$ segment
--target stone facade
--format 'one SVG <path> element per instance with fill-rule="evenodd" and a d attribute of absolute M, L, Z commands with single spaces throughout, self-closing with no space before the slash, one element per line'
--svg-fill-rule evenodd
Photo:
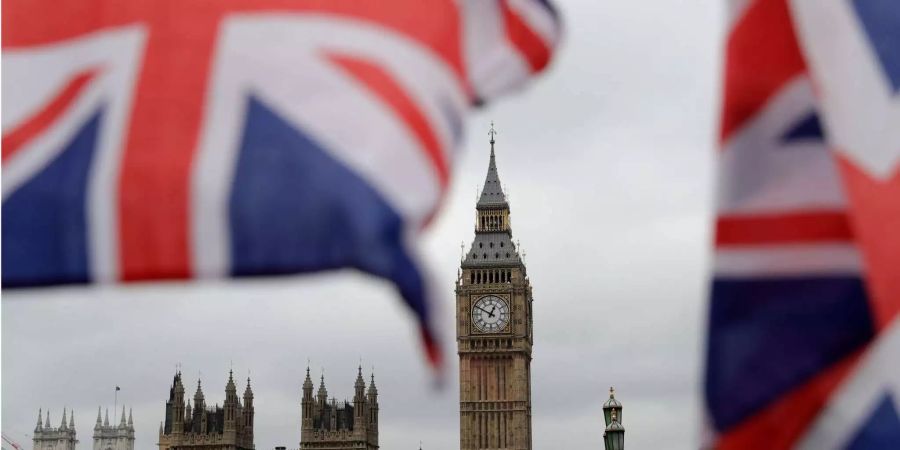
<path fill-rule="evenodd" d="M 166 403 L 165 421 L 160 424 L 158 450 L 254 450 L 253 432 L 254 418 L 253 395 L 248 378 L 242 404 L 239 400 L 231 371 L 225 388 L 226 396 L 222 408 L 217 405 L 211 408 L 207 407 L 199 379 L 192 409 L 190 400 L 185 403 L 183 386 L 180 371 L 174 377 L 169 399 Z"/>
<path fill-rule="evenodd" d="M 74 450 L 77 443 L 73 411 L 67 422 L 67 413 L 64 408 L 60 426 L 55 428 L 50 425 L 50 411 L 46 412 L 46 421 L 42 424 L 42 411 L 39 410 L 36 427 L 33 434 L 33 446 L 34 450 Z"/>
<path fill-rule="evenodd" d="M 101 411 L 99 406 L 93 436 L 93 450 L 134 450 L 135 437 L 135 433 L 131 411 L 129 411 L 127 422 L 126 423 L 125 408 L 123 405 L 121 419 L 118 425 L 111 426 L 109 420 L 109 415 L 107 410 L 103 423 L 101 420 Z"/>
<path fill-rule="evenodd" d="M 301 403 L 301 449 L 333 450 L 344 449 L 375 450 L 379 448 L 378 439 L 378 395 L 373 374 L 367 390 L 360 366 L 355 384 L 355 394 L 352 402 L 346 401 L 338 403 L 334 397 L 329 401 L 323 374 L 316 396 L 313 398 L 313 386 L 308 367 L 305 380 L 302 388 L 303 392 Z"/>
<path fill-rule="evenodd" d="M 531 368 L 533 337 L 532 290 L 525 266 L 512 239 L 509 207 L 498 176 L 494 151 L 494 139 L 492 133 L 489 167 L 483 190 L 476 206 L 475 238 L 469 251 L 463 259 L 456 285 L 457 342 L 460 361 L 460 449 L 465 450 L 485 449 L 532 450 L 531 405 Z"/>

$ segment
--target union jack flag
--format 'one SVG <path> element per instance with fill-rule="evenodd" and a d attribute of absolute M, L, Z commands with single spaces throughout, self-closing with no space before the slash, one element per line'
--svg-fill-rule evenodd
<path fill-rule="evenodd" d="M 705 390 L 705 403 L 710 429 L 708 446 L 720 449 L 900 449 L 900 189 L 900 3 L 892 0 L 732 0 L 726 54 L 721 131 L 714 274 L 711 290 Z"/>
<path fill-rule="evenodd" d="M 557 13 L 546 0 L 394 0 L 388 1 L 318 0 L 4 0 L 3 5 L 2 227 L 3 287 L 60 284 L 283 274 L 352 267 L 392 281 L 420 322 L 429 361 L 439 364 L 432 291 L 416 252 L 416 237 L 434 214 L 447 189 L 466 111 L 518 86 L 547 65 L 561 32 Z"/>

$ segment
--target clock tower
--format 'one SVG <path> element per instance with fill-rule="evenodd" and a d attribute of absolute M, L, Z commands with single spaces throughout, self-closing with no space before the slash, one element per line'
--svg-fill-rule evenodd
<path fill-rule="evenodd" d="M 531 450 L 531 366 L 533 338 L 532 290 L 524 264 L 512 239 L 509 206 L 498 176 L 494 152 L 495 134 L 492 126 L 490 161 L 483 189 L 476 206 L 475 237 L 470 249 L 464 257 L 456 287 L 457 342 L 460 362 L 460 450 L 490 449 Z"/>

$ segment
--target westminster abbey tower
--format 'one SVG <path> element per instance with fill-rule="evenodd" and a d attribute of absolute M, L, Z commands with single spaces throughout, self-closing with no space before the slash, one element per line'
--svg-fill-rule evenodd
<path fill-rule="evenodd" d="M 476 206 L 475 238 L 470 249 L 463 259 L 456 287 L 457 341 L 460 360 L 460 449 L 465 450 L 485 449 L 532 450 L 531 411 L 531 365 L 533 338 L 532 291 L 525 266 L 512 239 L 509 206 L 498 176 L 494 151 L 494 131 L 492 126 L 490 162 L 483 189 Z"/>

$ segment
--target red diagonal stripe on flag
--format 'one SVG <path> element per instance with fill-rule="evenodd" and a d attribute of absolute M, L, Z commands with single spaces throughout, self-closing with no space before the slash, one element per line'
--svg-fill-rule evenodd
<path fill-rule="evenodd" d="M 718 450 L 738 450 L 749 449 L 784 450 L 791 449 L 818 415 L 838 386 L 843 382 L 856 366 L 863 351 L 858 351 L 822 372 L 794 390 L 788 393 L 736 427 L 720 435 L 714 448 Z"/>
<path fill-rule="evenodd" d="M 550 57 L 550 50 L 546 43 L 520 18 L 518 14 L 511 9 L 507 1 L 501 1 L 501 5 L 506 31 L 506 35 L 510 42 L 516 46 L 527 61 L 531 70 L 535 72 L 539 71 L 545 67 L 549 63 Z"/>
<path fill-rule="evenodd" d="M 735 26 L 727 41 L 724 81 L 724 98 L 721 128 L 721 139 L 725 140 L 746 121 L 755 115 L 784 84 L 806 70 L 805 63 L 798 46 L 786 0 L 759 0 L 753 2 Z"/>
<path fill-rule="evenodd" d="M 443 192 L 449 181 L 449 170 L 446 156 L 426 116 L 404 89 L 390 74 L 376 64 L 358 58 L 332 53 L 327 57 L 341 67 L 364 85 L 390 108 L 408 127 L 415 136 L 424 150 L 427 157 L 433 166 Z"/>
<path fill-rule="evenodd" d="M 64 113 L 81 94 L 88 85 L 99 73 L 98 69 L 91 68 L 83 71 L 72 77 L 46 105 L 16 128 L 2 137 L 2 161 L 5 162 L 34 137 L 42 133 Z"/>
<path fill-rule="evenodd" d="M 838 159 L 850 204 L 854 229 L 859 237 L 860 246 L 867 269 L 867 286 L 869 290 L 876 328 L 880 330 L 889 324 L 900 312 L 900 171 L 895 172 L 893 176 L 885 180 L 876 179 L 840 155 Z"/>

